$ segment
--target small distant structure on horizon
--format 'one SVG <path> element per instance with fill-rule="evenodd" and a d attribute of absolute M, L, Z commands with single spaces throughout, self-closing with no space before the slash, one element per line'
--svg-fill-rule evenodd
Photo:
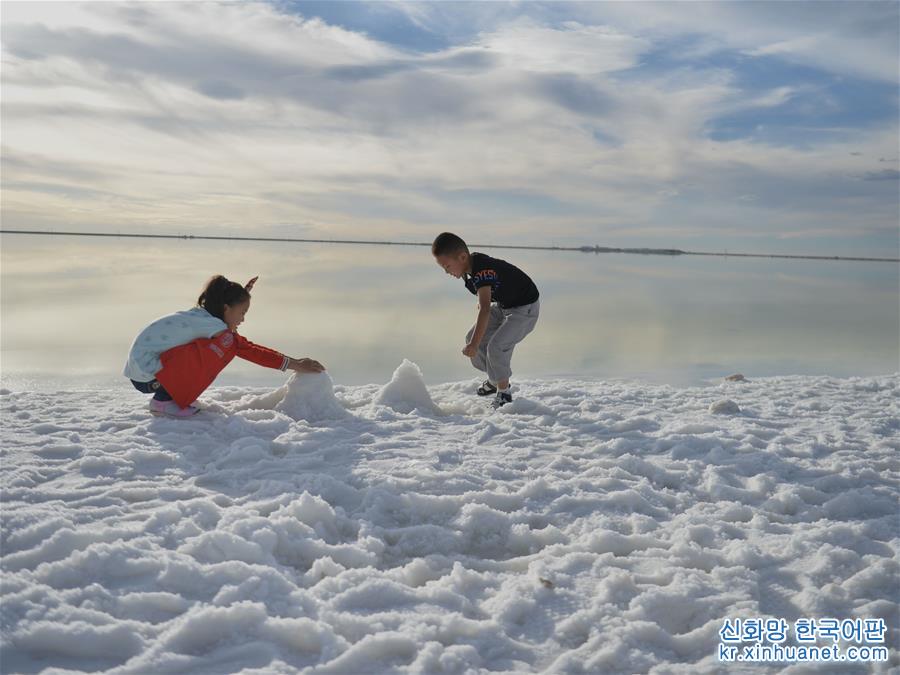
<path fill-rule="evenodd" d="M 581 246 L 578 250 L 582 252 L 599 254 L 602 253 L 622 253 L 652 255 L 684 255 L 685 251 L 677 249 L 630 248 L 602 247 L 598 245 L 593 246 Z"/>

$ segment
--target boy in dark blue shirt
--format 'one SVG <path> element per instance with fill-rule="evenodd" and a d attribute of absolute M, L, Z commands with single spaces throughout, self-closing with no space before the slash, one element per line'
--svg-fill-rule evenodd
<path fill-rule="evenodd" d="M 496 393 L 492 406 L 498 408 L 512 401 L 509 386 L 513 348 L 535 327 L 539 313 L 539 293 L 533 281 L 521 270 L 508 262 L 476 252 L 470 252 L 465 242 L 455 234 L 444 232 L 433 241 L 432 253 L 439 266 L 452 276 L 463 279 L 467 289 L 478 297 L 478 313 L 475 325 L 468 332 L 462 353 L 470 358 L 474 367 L 488 374 L 488 379 L 478 388 L 477 393 L 484 396 Z"/>

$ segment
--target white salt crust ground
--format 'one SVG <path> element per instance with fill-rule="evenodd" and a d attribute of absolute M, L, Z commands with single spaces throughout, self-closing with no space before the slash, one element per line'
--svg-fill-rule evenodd
<path fill-rule="evenodd" d="M 275 393 L 214 387 L 199 401 L 208 411 L 188 421 L 152 418 L 134 390 L 45 393 L 2 390 L 2 672 L 11 673 L 103 671 L 113 673 L 475 673 L 487 671 L 569 673 L 692 673 L 724 670 L 717 658 L 718 632 L 725 617 L 884 617 L 891 663 L 864 667 L 756 665 L 728 672 L 883 672 L 898 665 L 898 450 L 900 446 L 900 375 L 872 378 L 782 377 L 683 389 L 632 382 L 521 381 L 515 403 L 495 412 L 471 393 L 476 380 L 426 388 L 416 365 L 404 362 L 387 386 L 333 387 L 328 375 L 296 377 Z"/>

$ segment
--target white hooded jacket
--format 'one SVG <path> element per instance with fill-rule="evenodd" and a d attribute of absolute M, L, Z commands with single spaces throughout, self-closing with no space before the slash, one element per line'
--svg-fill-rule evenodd
<path fill-rule="evenodd" d="M 225 322 L 213 316 L 205 309 L 201 307 L 193 308 L 158 318 L 141 331 L 132 344 L 123 373 L 129 379 L 139 382 L 148 382 L 153 380 L 156 374 L 162 367 L 160 355 L 171 348 L 187 343 L 199 338 L 210 338 L 228 328 Z"/>

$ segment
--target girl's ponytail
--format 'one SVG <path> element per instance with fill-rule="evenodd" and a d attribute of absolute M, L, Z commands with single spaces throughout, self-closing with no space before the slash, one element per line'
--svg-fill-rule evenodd
<path fill-rule="evenodd" d="M 207 310 L 211 315 L 224 320 L 224 311 L 225 305 L 234 306 L 250 299 L 250 294 L 241 284 L 227 280 L 223 275 L 214 275 L 207 283 L 200 295 L 197 304 Z"/>

